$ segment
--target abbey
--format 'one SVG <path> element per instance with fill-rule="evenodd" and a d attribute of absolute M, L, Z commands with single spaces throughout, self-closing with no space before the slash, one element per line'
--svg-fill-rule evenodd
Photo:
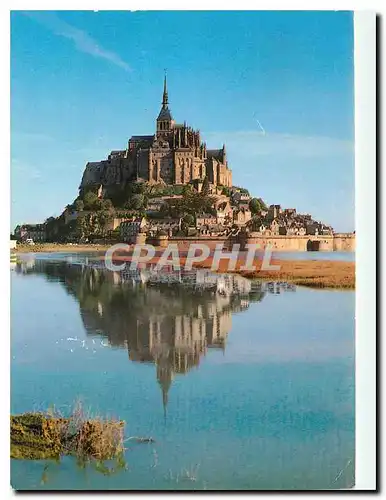
<path fill-rule="evenodd" d="M 156 131 L 155 135 L 133 136 L 129 139 L 127 149 L 111 152 L 107 159 L 99 162 L 91 162 L 87 163 L 83 176 L 80 189 L 96 186 L 101 186 L 105 195 L 117 185 L 130 181 L 143 180 L 156 184 L 168 184 L 183 185 L 193 181 L 199 183 L 207 177 L 211 184 L 232 187 L 232 173 L 228 166 L 225 145 L 220 149 L 207 149 L 206 143 L 201 141 L 200 132 L 184 124 L 176 124 L 169 109 L 167 84 L 165 75 L 162 107 L 156 121 Z"/>

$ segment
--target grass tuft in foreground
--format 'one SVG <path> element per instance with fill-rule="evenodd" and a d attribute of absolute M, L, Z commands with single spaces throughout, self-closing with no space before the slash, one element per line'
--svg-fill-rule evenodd
<path fill-rule="evenodd" d="M 106 419 L 99 417 L 90 418 L 83 410 L 82 404 L 76 404 L 69 417 L 65 418 L 55 411 L 31 413 L 11 416 L 11 458 L 18 459 L 58 459 L 63 455 L 75 455 L 80 462 L 86 462 L 92 459 L 99 461 L 114 459 L 122 460 L 124 449 L 124 422 L 110 418 Z"/>

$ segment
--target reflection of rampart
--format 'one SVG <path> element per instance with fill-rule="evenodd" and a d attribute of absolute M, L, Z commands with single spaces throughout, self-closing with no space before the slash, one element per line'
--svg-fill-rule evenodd
<path fill-rule="evenodd" d="M 261 301 L 266 293 L 277 293 L 284 290 L 294 290 L 294 287 L 285 283 L 279 284 L 252 282 L 236 274 L 228 275 L 217 275 L 206 271 L 156 274 L 149 270 L 127 271 L 120 273 L 93 268 L 83 265 L 72 265 L 65 262 L 53 262 L 37 260 L 32 267 L 17 266 L 16 272 L 44 274 L 48 280 L 61 282 L 69 293 L 79 301 L 80 312 L 87 334 L 93 335 L 100 334 L 107 336 L 112 346 L 127 347 L 130 361 L 149 362 L 156 364 L 157 379 L 162 389 L 164 408 L 167 403 L 168 391 L 175 374 L 187 373 L 193 366 L 198 366 L 200 358 L 210 349 L 216 348 L 225 349 L 227 337 L 232 325 L 231 315 L 249 308 L 249 303 Z"/>

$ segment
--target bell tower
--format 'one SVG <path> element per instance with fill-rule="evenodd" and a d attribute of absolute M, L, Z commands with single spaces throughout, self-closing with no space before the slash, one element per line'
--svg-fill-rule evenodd
<path fill-rule="evenodd" d="M 165 73 L 164 82 L 164 86 L 162 103 L 162 107 L 158 116 L 156 123 L 157 136 L 159 135 L 168 134 L 172 129 L 174 125 L 174 121 L 172 117 L 171 112 L 168 106 L 168 102 L 167 79 Z"/>

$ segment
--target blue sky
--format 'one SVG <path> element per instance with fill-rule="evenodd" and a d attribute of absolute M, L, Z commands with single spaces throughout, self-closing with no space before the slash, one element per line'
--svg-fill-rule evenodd
<path fill-rule="evenodd" d="M 153 133 L 161 102 L 164 67 L 168 73 L 169 101 L 175 119 L 199 128 L 210 149 L 220 147 L 225 141 L 234 183 L 248 188 L 252 194 L 268 202 L 296 208 L 330 224 L 338 231 L 354 231 L 354 114 L 353 15 L 348 12 L 141 12 L 41 11 L 37 12 L 12 12 L 11 20 L 11 226 L 25 222 L 39 222 L 51 215 L 59 215 L 65 206 L 76 198 L 85 162 L 103 160 L 112 149 L 124 149 L 130 135 Z"/>

